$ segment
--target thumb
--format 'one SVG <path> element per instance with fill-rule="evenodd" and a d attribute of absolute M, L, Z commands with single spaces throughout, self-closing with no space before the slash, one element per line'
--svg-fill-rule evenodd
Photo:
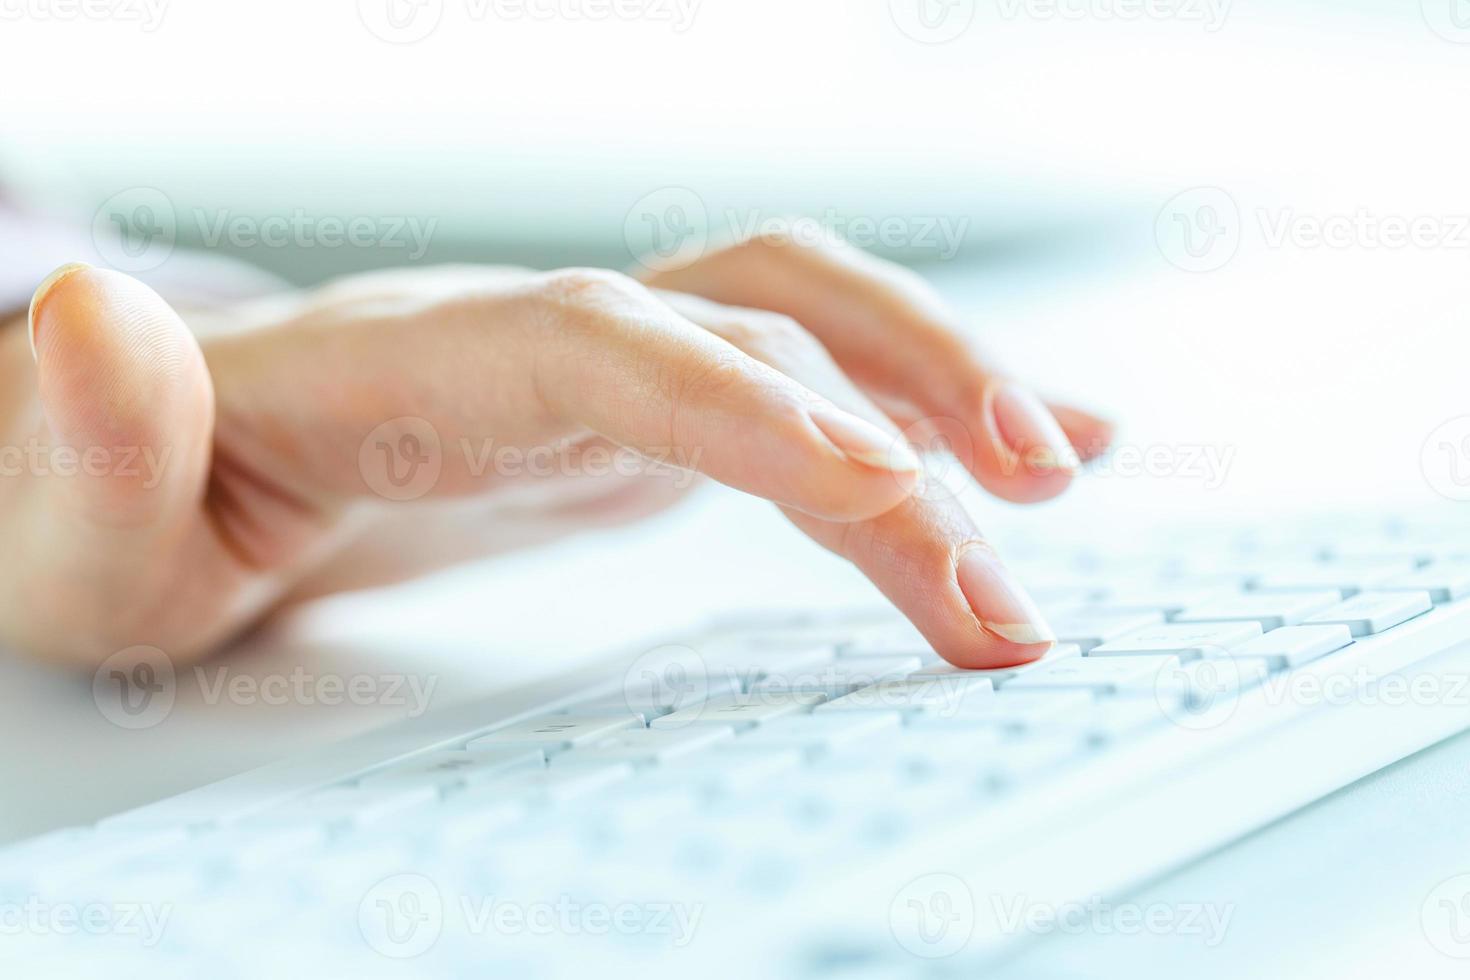
<path fill-rule="evenodd" d="M 161 533 L 194 516 L 205 486 L 213 426 L 214 394 L 199 346 L 174 310 L 149 287 L 125 274 L 72 263 L 55 271 L 37 288 L 30 307 L 29 328 L 52 463 L 42 475 L 39 501 L 83 533 Z"/>

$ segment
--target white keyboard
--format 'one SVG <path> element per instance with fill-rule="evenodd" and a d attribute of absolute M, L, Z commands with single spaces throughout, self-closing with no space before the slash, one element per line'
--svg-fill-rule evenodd
<path fill-rule="evenodd" d="M 1022 545 L 1015 556 L 1061 640 L 1042 661 L 1003 671 L 961 671 L 941 662 L 912 628 L 886 610 L 744 617 L 612 662 L 583 691 L 552 684 L 539 707 L 508 714 L 498 703 L 448 710 L 81 828 L 65 829 L 0 851 L 0 940 L 8 976 L 478 976 L 491 977 L 806 976 L 998 969 L 1016 945 L 1038 938 L 1021 913 L 1112 894 L 1200 855 L 1470 725 L 1470 533 L 1389 524 L 1337 538 L 1275 544 L 1211 535 L 1160 553 L 1081 554 Z"/>

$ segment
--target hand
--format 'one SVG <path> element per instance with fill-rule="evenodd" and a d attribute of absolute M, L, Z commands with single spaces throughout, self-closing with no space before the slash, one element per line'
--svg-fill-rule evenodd
<path fill-rule="evenodd" d="M 13 647 L 89 666 L 124 647 L 150 643 L 180 661 L 206 654 L 280 604 L 308 595 L 395 579 L 596 521 L 634 517 L 675 498 L 690 469 L 775 502 L 805 533 L 861 568 L 950 661 L 968 667 L 1002 666 L 1039 657 L 1053 639 L 1038 611 L 955 501 L 921 489 L 923 468 L 899 430 L 959 437 L 972 472 L 989 491 L 1015 501 L 1043 500 L 1067 487 L 1079 456 L 1106 444 L 1107 424 L 1075 409 L 1045 405 L 991 368 L 952 327 L 952 318 L 918 277 L 859 253 L 764 240 L 738 245 L 642 285 L 615 272 L 452 267 L 373 274 L 207 316 L 193 316 L 201 342 L 159 295 L 122 273 L 65 266 L 38 289 L 30 311 L 34 364 L 18 330 L 4 338 L 0 366 L 14 381 L 0 410 L 11 452 L 0 487 L 0 532 L 9 552 L 0 579 L 0 637 Z M 620 460 L 619 476 L 589 476 L 591 458 Z M 556 466 L 532 467 L 538 453 Z"/>

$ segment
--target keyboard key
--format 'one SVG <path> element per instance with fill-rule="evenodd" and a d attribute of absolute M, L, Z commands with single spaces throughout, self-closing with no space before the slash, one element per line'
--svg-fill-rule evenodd
<path fill-rule="evenodd" d="M 1078 657 L 1082 648 L 1073 643 L 1058 643 L 1037 660 L 1011 667 L 982 670 L 961 668 L 945 662 L 931 665 L 909 674 L 905 679 L 912 681 L 940 679 L 953 683 L 978 684 L 998 688 L 1007 680 L 1020 674 L 1041 668 L 1060 660 Z"/>
<path fill-rule="evenodd" d="M 598 698 L 570 706 L 560 713 L 587 716 L 616 716 L 626 712 L 638 719 L 639 724 L 713 698 L 740 692 L 739 680 L 729 673 L 716 670 L 687 681 L 687 686 L 678 690 L 634 689 Z"/>
<path fill-rule="evenodd" d="M 1156 688 L 1156 697 L 1166 692 L 1174 693 L 1182 702 L 1197 705 L 1211 705 L 1221 697 L 1232 697 L 1263 682 L 1272 669 L 1268 660 L 1260 657 L 1242 657 L 1232 656 L 1202 659 L 1183 664 L 1178 668 L 1161 676 Z"/>
<path fill-rule="evenodd" d="M 1079 610 L 1052 617 L 1049 623 L 1061 643 L 1074 644 L 1084 653 L 1094 647 L 1148 625 L 1162 622 L 1164 618 L 1160 612 L 1110 612 L 1106 610 Z"/>
<path fill-rule="evenodd" d="M 1334 625 L 1301 625 L 1284 627 L 1270 631 L 1233 649 L 1230 655 L 1237 660 L 1261 658 L 1271 670 L 1294 668 L 1352 644 L 1352 633 L 1347 625 Z"/>
<path fill-rule="evenodd" d="M 1092 605 L 1107 596 L 1107 590 L 1100 587 L 1078 584 L 1071 585 L 1038 586 L 1028 589 L 1033 600 L 1045 610 L 1060 612 L 1077 607 Z"/>
<path fill-rule="evenodd" d="M 624 762 L 639 766 L 659 764 L 709 747 L 723 740 L 733 738 L 735 731 L 732 726 L 698 725 L 668 730 L 630 729 L 606 736 L 556 756 L 551 763 L 553 767 L 596 765 Z"/>
<path fill-rule="evenodd" d="M 1165 585 L 1123 589 L 1099 602 L 1093 603 L 1094 608 L 1121 614 L 1158 613 L 1166 618 L 1172 618 L 1186 609 L 1209 600 L 1222 591 L 1218 586 L 1187 585 Z"/>
<path fill-rule="evenodd" d="M 1326 561 L 1293 563 L 1252 577 L 1249 588 L 1259 591 L 1310 591 L 1337 590 L 1345 597 L 1374 587 L 1384 580 L 1413 570 L 1416 564 L 1412 559 L 1375 559 L 1363 561 Z"/>
<path fill-rule="evenodd" d="M 778 750 L 757 753 L 725 750 L 739 743 L 722 742 L 712 747 L 708 753 L 671 760 L 650 777 L 693 786 L 700 792 L 709 796 L 732 797 L 769 787 L 773 779 L 779 779 L 804 763 L 804 753 L 798 749 Z"/>
<path fill-rule="evenodd" d="M 632 764 L 625 762 L 609 762 L 601 765 L 573 766 L 554 765 L 546 770 L 525 770 L 515 771 L 478 785 L 466 793 L 450 798 L 456 807 L 468 807 L 480 800 L 518 800 L 534 805 L 565 802 L 593 794 L 632 777 L 635 771 Z"/>
<path fill-rule="evenodd" d="M 952 712 L 962 703 L 972 697 L 993 697 L 993 684 L 989 678 L 982 678 L 980 682 L 932 677 L 927 679 L 889 681 L 863 688 L 818 706 L 814 714 L 851 711 Z"/>
<path fill-rule="evenodd" d="M 262 818 L 242 821 L 210 839 L 208 846 L 241 872 L 251 872 L 276 866 L 281 862 L 321 848 L 329 838 L 326 829 L 318 823 Z"/>
<path fill-rule="evenodd" d="M 1143 628 L 1093 648 L 1087 654 L 1088 659 L 1114 656 L 1175 655 L 1182 661 L 1222 655 L 1232 647 L 1261 635 L 1261 628 L 1256 622 L 1193 622 L 1160 624 Z"/>
<path fill-rule="evenodd" d="M 727 665 L 738 675 L 756 675 L 765 670 L 810 668 L 832 662 L 836 658 L 837 642 L 813 642 L 809 640 L 782 639 L 770 636 L 750 636 L 716 640 L 701 648 L 705 656 L 712 664 L 711 674 L 720 674 L 720 665 Z"/>
<path fill-rule="evenodd" d="M 766 692 L 754 694 L 731 695 L 654 720 L 651 730 L 671 730 L 694 724 L 726 725 L 738 729 L 753 727 L 779 718 L 808 713 L 817 705 L 826 700 L 826 695 L 817 693 L 795 693 Z"/>
<path fill-rule="evenodd" d="M 1215 622 L 1256 622 L 1262 631 L 1298 624 L 1313 614 L 1338 603 L 1341 595 L 1335 590 L 1328 591 L 1243 593 L 1218 597 L 1185 610 L 1175 617 L 1174 621 L 1184 623 Z"/>
<path fill-rule="evenodd" d="M 932 710 L 905 717 L 907 728 L 919 732 L 941 732 L 952 726 L 966 727 L 983 726 L 999 731 L 1038 731 L 1087 708 L 1095 699 L 1093 691 L 1085 689 L 1013 689 L 1008 686 L 1000 691 L 962 701 L 952 710 Z"/>
<path fill-rule="evenodd" d="M 1072 733 L 1064 732 L 1013 737 L 1002 742 L 980 762 L 979 771 L 981 785 L 991 789 L 1008 789 L 1034 778 L 1055 774 L 1069 764 L 1077 762 L 1091 751 L 1085 740 Z"/>
<path fill-rule="evenodd" d="M 523 747 L 540 748 L 549 753 L 566 750 L 615 731 L 642 726 L 627 715 L 586 716 L 564 715 L 549 715 L 518 722 L 472 739 L 465 746 L 467 751 L 508 747 Z"/>
<path fill-rule="evenodd" d="M 540 748 L 486 747 L 476 751 L 446 750 L 417 756 L 358 779 L 358 786 L 371 787 L 394 785 L 435 785 L 442 790 L 493 777 L 509 769 L 524 767 L 543 768 L 546 763 L 544 751 Z"/>
<path fill-rule="evenodd" d="M 32 871 L 31 880 L 40 892 L 47 893 L 65 888 L 79 881 L 110 871 L 127 862 L 171 854 L 189 843 L 190 834 L 183 827 L 134 832 L 97 832 L 78 845 L 52 853 Z"/>
<path fill-rule="evenodd" d="M 1071 659 L 1019 675 L 1005 682 L 1001 688 L 1002 692 L 1012 689 L 1030 690 L 1039 689 L 1080 689 L 1111 693 L 1136 692 L 1148 693 L 1154 690 L 1159 672 L 1179 663 L 1178 658 L 1171 655 L 1124 656 L 1120 655 Z"/>
<path fill-rule="evenodd" d="M 738 739 L 731 745 L 731 749 L 797 749 L 813 753 L 830 751 L 897 731 L 902 723 L 902 716 L 896 712 L 890 713 L 867 712 L 792 718 L 772 723 Z"/>
<path fill-rule="evenodd" d="M 840 697 L 883 680 L 903 677 L 921 668 L 921 660 L 918 656 L 898 657 L 874 657 L 845 659 L 815 668 L 772 671 L 755 683 L 751 689 L 751 693 L 770 692 L 819 693 L 831 698 Z"/>
<path fill-rule="evenodd" d="M 1355 638 L 1380 633 L 1430 610 L 1433 605 L 1428 592 L 1362 592 L 1337 605 L 1312 616 L 1305 623 L 1314 625 L 1337 624 L 1347 625 Z"/>
<path fill-rule="evenodd" d="M 1375 587 L 1378 591 L 1427 591 L 1434 603 L 1439 604 L 1455 601 L 1470 595 L 1470 563 L 1458 562 L 1436 562 L 1428 566 L 1387 579 Z"/>
<path fill-rule="evenodd" d="M 530 811 L 525 802 L 519 799 L 472 797 L 461 795 L 452 798 L 442 811 L 435 814 L 433 822 L 426 822 L 424 828 L 439 847 L 459 848 L 493 838 L 497 833 L 522 821 Z"/>
<path fill-rule="evenodd" d="M 264 812 L 262 816 L 277 821 L 296 820 L 334 826 L 345 824 L 368 826 L 399 816 L 405 811 L 432 806 L 440 802 L 439 788 L 430 782 L 417 786 L 388 785 L 375 787 L 341 786 L 329 787 L 283 803 Z"/>
<path fill-rule="evenodd" d="M 874 656 L 917 656 L 926 661 L 938 658 L 929 643 L 915 627 L 906 622 L 884 626 L 873 627 L 860 631 L 852 641 L 841 645 L 836 652 L 839 659 Z"/>

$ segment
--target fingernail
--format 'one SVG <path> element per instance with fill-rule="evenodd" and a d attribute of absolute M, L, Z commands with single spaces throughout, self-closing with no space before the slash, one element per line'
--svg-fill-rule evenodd
<path fill-rule="evenodd" d="M 1012 382 L 1003 382 L 993 391 L 992 412 L 1000 436 L 1026 467 L 1034 473 L 1057 471 L 1075 474 L 1080 464 L 1079 457 L 1056 418 L 1037 396 L 1022 386 Z"/>
<path fill-rule="evenodd" d="M 901 436 L 889 433 L 872 423 L 834 407 L 819 405 L 813 407 L 809 413 L 812 420 L 822 433 L 847 457 L 869 467 L 900 473 L 919 472 L 923 464 Z"/>
<path fill-rule="evenodd" d="M 68 276 L 77 271 L 92 268 L 85 263 L 73 262 L 62 265 L 47 276 L 36 289 L 30 302 L 28 313 L 28 333 L 33 359 L 38 360 L 36 341 L 37 326 L 35 316 L 37 308 L 47 295 L 57 284 Z"/>
<path fill-rule="evenodd" d="M 1034 601 L 988 546 L 977 544 L 967 548 L 958 558 L 956 570 L 959 585 L 982 627 L 988 632 L 1002 639 L 1019 644 L 1054 643 L 1056 638 Z"/>

